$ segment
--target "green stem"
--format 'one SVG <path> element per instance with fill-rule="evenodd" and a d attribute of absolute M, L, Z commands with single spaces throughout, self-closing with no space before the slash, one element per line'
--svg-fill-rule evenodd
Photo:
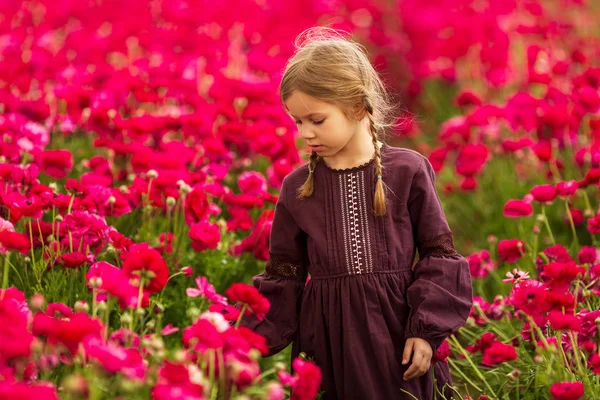
<path fill-rule="evenodd" d="M 549 224 L 548 219 L 545 212 L 545 206 L 546 205 L 542 204 L 542 213 L 544 221 L 546 227 L 550 237 L 553 245 L 557 244 L 556 243 L 551 229 Z"/>
<path fill-rule="evenodd" d="M 485 385 L 493 397 L 496 398 L 498 397 L 485 378 L 478 367 L 475 364 L 466 350 L 462 346 L 458 341 L 454 335 L 452 335 L 447 339 L 455 344 L 455 345 L 463 355 L 472 368 L 475 373 L 481 380 Z"/>
<path fill-rule="evenodd" d="M 565 205 L 568 217 L 569 217 L 570 224 L 573 236 L 573 245 L 577 244 L 577 247 L 579 247 L 579 243 L 578 238 L 573 219 L 568 203 L 568 200 L 565 200 Z"/>
<path fill-rule="evenodd" d="M 7 252 L 7 253 L 4 259 L 3 279 L 2 289 L 6 289 L 8 287 L 9 267 L 9 260 L 10 252 Z"/>
<path fill-rule="evenodd" d="M 244 303 L 241 310 L 240 309 L 240 314 L 237 321 L 236 320 L 235 328 L 237 329 L 239 326 L 244 315 L 245 311 L 247 308 L 247 304 Z"/>

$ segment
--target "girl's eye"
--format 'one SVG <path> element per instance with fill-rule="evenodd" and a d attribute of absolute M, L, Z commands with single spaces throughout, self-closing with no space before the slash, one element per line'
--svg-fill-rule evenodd
<path fill-rule="evenodd" d="M 314 126 L 315 125 L 319 125 L 321 124 L 326 120 L 324 119 L 320 121 L 313 121 Z M 301 124 L 301 121 L 295 121 L 295 124 Z"/>

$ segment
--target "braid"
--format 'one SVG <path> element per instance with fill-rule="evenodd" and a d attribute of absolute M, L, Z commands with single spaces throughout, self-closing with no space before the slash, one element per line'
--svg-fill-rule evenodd
<path fill-rule="evenodd" d="M 372 108 L 365 98 L 367 115 L 369 119 L 371 135 L 375 151 L 375 161 L 374 159 L 376 170 L 376 184 L 374 196 L 374 211 L 376 216 L 382 216 L 386 214 L 386 201 L 382 175 L 383 167 L 381 157 L 381 153 L 378 141 L 378 130 L 377 130 Z"/>
<path fill-rule="evenodd" d="M 298 189 L 298 197 L 302 199 L 309 197 L 313 194 L 314 190 L 314 174 L 315 168 L 320 159 L 316 152 L 311 152 L 309 159 L 309 163 L 308 167 L 309 169 L 309 173 L 307 178 L 303 185 Z"/>

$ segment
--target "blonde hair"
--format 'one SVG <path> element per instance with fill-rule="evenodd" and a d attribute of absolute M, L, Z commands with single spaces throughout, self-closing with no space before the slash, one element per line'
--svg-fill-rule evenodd
<path fill-rule="evenodd" d="M 295 40 L 296 52 L 287 62 L 280 86 L 280 97 L 283 104 L 295 89 L 318 99 L 338 106 L 349 120 L 358 121 L 367 116 L 370 123 L 370 131 L 375 151 L 374 161 L 376 170 L 376 176 L 382 176 L 383 168 L 380 149 L 378 144 L 379 138 L 384 137 L 387 129 L 397 126 L 394 107 L 389 94 L 381 78 L 370 62 L 365 47 L 355 41 L 346 39 L 336 30 L 325 27 L 316 27 L 305 30 Z M 312 151 L 308 160 L 310 172 L 305 182 L 298 190 L 298 197 L 302 199 L 312 196 L 314 189 L 314 170 L 321 157 Z M 386 214 L 386 199 L 383 180 L 377 178 L 374 196 L 374 212 L 378 217 Z"/>

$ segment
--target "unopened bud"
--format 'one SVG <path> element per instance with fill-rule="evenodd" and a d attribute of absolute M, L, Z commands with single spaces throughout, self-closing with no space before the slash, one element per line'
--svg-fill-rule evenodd
<path fill-rule="evenodd" d="M 89 306 L 85 301 L 79 300 L 80 301 L 76 301 L 74 305 L 74 310 L 77 312 L 88 312 L 89 310 Z"/>
<path fill-rule="evenodd" d="M 55 221 L 61 222 L 65 219 L 61 216 L 63 215 L 58 214 L 60 215 L 58 215 L 55 217 Z"/>
<path fill-rule="evenodd" d="M 120 319 L 122 324 L 128 324 L 132 322 L 132 318 L 130 314 L 128 313 L 126 313 L 122 315 Z"/>
<path fill-rule="evenodd" d="M 89 283 L 92 288 L 96 289 L 101 287 L 103 282 L 101 277 L 92 277 L 91 279 L 90 277 Z"/>
<path fill-rule="evenodd" d="M 116 199 L 115 197 L 111 195 L 108 199 L 108 203 L 111 204 L 111 205 L 116 203 Z"/>
<path fill-rule="evenodd" d="M 154 179 L 158 177 L 158 172 L 156 170 L 152 169 L 146 173 L 147 178 Z"/>
<path fill-rule="evenodd" d="M 136 315 L 141 316 L 143 316 L 145 313 L 146 312 L 144 308 L 137 308 L 135 311 Z"/>
<path fill-rule="evenodd" d="M 30 302 L 30 308 L 34 311 L 39 311 L 43 309 L 45 305 L 45 299 L 43 295 L 39 293 L 36 293 L 31 297 Z"/>
<path fill-rule="evenodd" d="M 174 197 L 170 196 L 168 196 L 166 200 L 166 203 L 168 207 L 173 207 L 176 203 L 176 199 Z"/>

